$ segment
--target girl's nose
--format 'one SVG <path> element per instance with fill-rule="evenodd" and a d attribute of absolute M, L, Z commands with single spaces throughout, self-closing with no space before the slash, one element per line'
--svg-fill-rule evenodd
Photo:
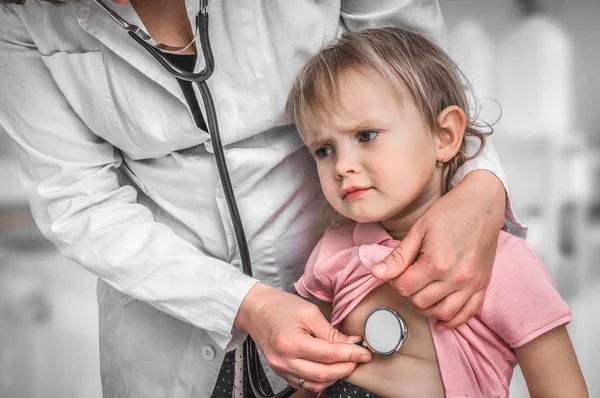
<path fill-rule="evenodd" d="M 360 169 L 359 163 L 355 155 L 346 151 L 337 151 L 336 155 L 335 174 L 337 179 L 341 179 L 346 177 L 350 174 L 355 173 L 359 173 Z"/>

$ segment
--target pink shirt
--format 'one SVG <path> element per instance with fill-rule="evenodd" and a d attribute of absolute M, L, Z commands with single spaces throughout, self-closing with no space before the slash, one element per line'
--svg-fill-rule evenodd
<path fill-rule="evenodd" d="M 502 231 L 500 235 L 490 283 L 487 289 L 484 303 L 479 313 L 465 324 L 453 329 L 436 330 L 434 321 L 430 319 L 430 326 L 447 397 L 507 397 L 513 369 L 517 364 L 513 349 L 526 343 L 554 328 L 570 321 L 570 309 L 555 288 L 545 267 L 526 242 Z M 305 269 L 304 275 L 294 285 L 299 294 L 307 298 L 313 296 L 323 301 L 332 302 L 333 309 L 331 323 L 338 328 L 340 323 L 364 297 L 383 283 L 370 275 L 370 268 L 388 255 L 397 244 L 379 223 L 363 224 L 348 223 L 339 228 L 328 230 L 315 248 Z"/>

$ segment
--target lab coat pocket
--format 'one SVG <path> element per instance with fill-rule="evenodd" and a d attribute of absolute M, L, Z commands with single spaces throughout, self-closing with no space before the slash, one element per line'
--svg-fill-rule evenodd
<path fill-rule="evenodd" d="M 77 53 L 59 52 L 42 57 L 58 86 L 73 109 L 86 125 L 97 135 L 134 158 L 140 150 L 139 146 L 134 142 L 124 129 L 118 112 L 112 99 L 111 89 L 108 83 L 106 70 L 104 66 L 103 55 L 100 51 Z"/>
<path fill-rule="evenodd" d="M 141 179 L 137 176 L 128 163 L 134 161 L 124 156 L 124 160 L 120 168 L 120 177 L 121 185 L 128 185 L 133 187 L 137 192 L 137 203 L 142 205 L 149 209 L 152 213 L 155 221 L 158 221 L 162 212 L 162 208 L 149 197 L 146 187 Z"/>

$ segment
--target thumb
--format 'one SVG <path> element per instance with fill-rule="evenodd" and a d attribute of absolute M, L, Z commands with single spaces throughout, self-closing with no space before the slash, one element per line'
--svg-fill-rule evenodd
<path fill-rule="evenodd" d="M 412 228 L 407 235 L 385 259 L 380 263 L 375 265 L 370 269 L 373 276 L 381 280 L 385 281 L 396 278 L 404 272 L 411 264 L 415 262 L 421 248 L 421 244 L 423 240 L 423 233 L 418 229 Z"/>
<path fill-rule="evenodd" d="M 354 344 L 364 339 L 360 336 L 348 336 L 342 333 L 337 329 L 330 324 L 324 317 L 318 317 L 312 320 L 315 322 L 311 326 L 312 332 L 315 337 L 326 341 L 330 343 L 350 343 Z"/>

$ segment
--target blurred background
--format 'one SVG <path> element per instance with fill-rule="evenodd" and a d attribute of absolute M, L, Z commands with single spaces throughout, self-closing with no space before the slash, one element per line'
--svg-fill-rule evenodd
<path fill-rule="evenodd" d="M 447 26 L 450 52 L 471 82 L 479 99 L 483 120 L 495 123 L 494 142 L 508 177 L 512 203 L 518 218 L 529 227 L 528 240 L 547 266 L 560 292 L 572 307 L 573 319 L 569 328 L 592 397 L 600 397 L 600 381 L 593 370 L 600 367 L 600 340 L 596 337 L 600 324 L 600 270 L 596 260 L 600 255 L 600 114 L 600 75 L 597 71 L 600 60 L 600 0 L 440 0 Z M 5 132 L 0 131 L 0 398 L 101 398 L 97 341 L 97 306 L 95 296 L 95 277 L 76 264 L 61 257 L 50 243 L 43 238 L 33 223 L 19 179 L 12 146 Z M 511 397 L 528 397 L 522 375 L 517 371 L 511 387 Z"/>

